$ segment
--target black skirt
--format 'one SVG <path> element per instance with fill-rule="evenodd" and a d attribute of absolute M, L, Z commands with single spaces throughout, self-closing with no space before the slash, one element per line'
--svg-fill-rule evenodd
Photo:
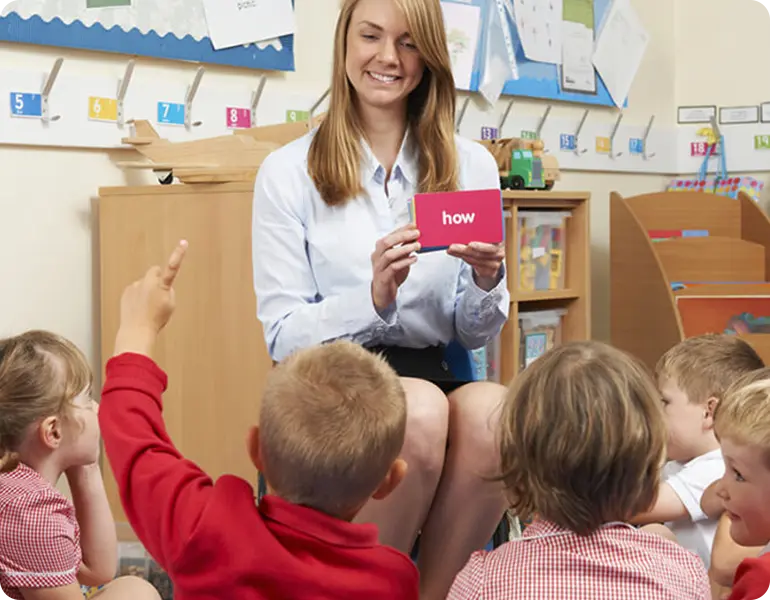
<path fill-rule="evenodd" d="M 439 345 L 420 349 L 395 346 L 375 346 L 367 348 L 371 352 L 382 355 L 399 376 L 426 380 L 434 384 L 447 394 L 468 382 L 457 379 L 452 373 L 444 355 L 445 349 Z"/>

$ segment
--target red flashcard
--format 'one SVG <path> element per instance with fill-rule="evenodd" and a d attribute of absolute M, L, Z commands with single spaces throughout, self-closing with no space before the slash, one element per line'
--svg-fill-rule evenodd
<path fill-rule="evenodd" d="M 412 220 L 420 231 L 421 252 L 446 249 L 453 244 L 467 244 L 474 241 L 495 244 L 501 243 L 504 238 L 504 230 L 502 196 L 499 189 L 416 194 L 409 204 Z"/>

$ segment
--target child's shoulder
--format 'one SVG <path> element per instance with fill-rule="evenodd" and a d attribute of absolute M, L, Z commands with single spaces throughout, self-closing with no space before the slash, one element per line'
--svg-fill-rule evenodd
<path fill-rule="evenodd" d="M 0 514 L 7 515 L 8 511 L 17 511 L 22 510 L 30 512 L 51 511 L 62 512 L 74 519 L 74 506 L 62 493 L 49 483 L 38 473 L 24 464 L 20 464 L 16 469 L 8 473 L 0 474 Z"/>

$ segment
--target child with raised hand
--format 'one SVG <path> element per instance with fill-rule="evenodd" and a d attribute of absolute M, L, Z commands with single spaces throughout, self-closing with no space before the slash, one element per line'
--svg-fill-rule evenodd
<path fill-rule="evenodd" d="M 91 397 L 92 373 L 83 354 L 68 340 L 47 331 L 31 331 L 0 341 L 0 586 L 7 597 L 17 600 L 83 600 L 82 586 L 106 586 L 94 596 L 106 600 L 123 598 L 142 599 L 160 598 L 147 582 L 133 578 L 121 578 L 110 583 L 117 569 L 117 546 L 115 528 L 98 464 L 99 450 L 98 405 Z M 66 476 L 72 495 L 71 502 L 57 490 L 56 485 L 62 475 Z"/>
<path fill-rule="evenodd" d="M 253 487 L 241 478 L 227 474 L 215 481 L 177 450 L 164 427 L 161 396 L 168 382 L 165 374 L 150 357 L 158 335 L 171 316 L 175 303 L 173 283 L 188 246 L 181 242 L 164 269 L 155 267 L 125 290 L 121 303 L 121 318 L 113 356 L 107 364 L 100 416 L 106 453 L 115 474 L 126 515 L 144 546 L 173 580 L 176 600 L 234 598 L 238 600 L 361 600 L 418 600 L 418 571 L 407 555 L 379 544 L 376 526 L 351 522 L 370 498 L 384 499 L 403 477 L 406 465 L 398 458 L 404 442 L 406 419 L 405 393 L 398 377 L 383 359 L 353 343 L 339 341 L 299 351 L 276 366 L 268 376 L 258 421 L 248 438 L 248 450 L 255 467 L 263 473 L 270 493 L 257 504 Z M 227 398 L 210 398 L 223 410 L 227 410 Z"/>
<path fill-rule="evenodd" d="M 505 399 L 498 429 L 502 479 L 515 513 L 534 520 L 521 537 L 490 552 L 475 552 L 454 582 L 448 600 L 522 600 L 534 598 L 569 600 L 620 598 L 627 600 L 694 600 L 711 598 L 706 570 L 697 556 L 671 541 L 624 523 L 631 516 L 649 508 L 655 500 L 665 456 L 666 428 L 658 392 L 646 371 L 633 357 L 599 342 L 574 342 L 551 349 L 514 380 Z"/>

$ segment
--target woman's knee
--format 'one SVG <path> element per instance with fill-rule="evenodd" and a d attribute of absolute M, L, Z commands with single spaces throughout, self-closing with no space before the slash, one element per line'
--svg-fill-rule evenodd
<path fill-rule="evenodd" d="M 441 472 L 443 468 L 447 440 L 449 416 L 449 407 L 447 398 L 437 386 L 425 380 L 406 378 L 401 379 L 406 394 L 407 406 L 407 424 L 403 455 L 407 459 L 409 472 L 416 470 L 423 473 L 430 472 Z"/>
<path fill-rule="evenodd" d="M 491 382 L 480 381 L 467 384 L 457 389 L 449 395 L 449 443 L 459 447 L 463 454 L 475 463 L 475 468 L 486 473 L 496 472 L 499 468 L 499 449 L 497 443 L 497 431 L 502 405 L 507 390 L 504 386 Z"/>
<path fill-rule="evenodd" d="M 147 581 L 139 577 L 133 576 L 123 576 L 117 578 L 109 583 L 105 587 L 92 597 L 95 600 L 121 600 L 125 598 L 127 600 L 161 600 L 160 595 L 154 586 Z"/>

